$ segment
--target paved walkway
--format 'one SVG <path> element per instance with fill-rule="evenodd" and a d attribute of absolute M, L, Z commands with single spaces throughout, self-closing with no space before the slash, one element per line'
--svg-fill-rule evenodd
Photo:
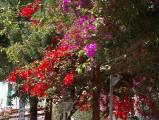
<path fill-rule="evenodd" d="M 8 113 L 9 117 L 9 120 L 18 120 L 18 114 L 17 113 L 13 113 L 9 115 Z M 42 111 L 38 111 L 38 120 L 44 120 L 44 110 L 40 110 Z M 29 112 L 26 112 L 25 115 L 25 120 L 30 120 L 29 117 L 30 113 L 29 115 Z M 3 116 L 0 116 L 0 120 L 3 120 L 2 117 Z M 8 120 L 7 118 L 6 120 Z"/>
<path fill-rule="evenodd" d="M 40 116 L 39 115 L 38 120 L 44 120 L 44 116 Z M 18 118 L 11 118 L 8 120 L 18 120 Z M 29 117 L 25 117 L 25 120 L 30 120 Z"/>

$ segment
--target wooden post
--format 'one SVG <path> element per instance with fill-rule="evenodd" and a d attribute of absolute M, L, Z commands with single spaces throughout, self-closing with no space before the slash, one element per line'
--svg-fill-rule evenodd
<path fill-rule="evenodd" d="M 112 81 L 112 77 L 110 75 L 110 99 L 108 100 L 110 100 L 109 104 L 110 102 L 109 109 L 110 120 L 113 120 L 113 92 Z"/>
<path fill-rule="evenodd" d="M 93 93 L 91 94 L 93 94 L 92 98 L 93 96 L 92 101 L 92 120 L 100 120 L 100 107 L 99 103 L 100 105 L 99 99 L 100 101 L 100 89 L 101 91 L 100 82 L 100 66 L 96 66 L 98 67 L 93 67 L 92 70 L 92 81 Z"/>

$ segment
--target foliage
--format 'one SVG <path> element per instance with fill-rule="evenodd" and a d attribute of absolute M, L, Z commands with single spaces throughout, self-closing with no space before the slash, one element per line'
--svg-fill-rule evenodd
<path fill-rule="evenodd" d="M 49 1 L 33 0 L 35 1 L 14 2 L 14 5 L 9 1 L 3 3 L 9 5 L 2 9 L 1 13 L 0 21 L 2 25 L 1 34 L 2 36 L 6 37 L 6 44 L 3 43 L 1 48 L 4 53 L 4 59 L 8 59 L 15 67 L 10 73 L 8 77 L 8 82 L 17 82 L 20 78 L 19 86 L 23 92 L 20 94 L 28 93 L 29 95 L 41 97 L 47 96 L 53 98 L 55 102 L 56 102 L 67 97 L 74 100 L 74 110 L 81 109 L 85 106 L 90 108 L 91 93 L 97 89 L 97 88 L 91 85 L 96 83 L 96 81 L 92 81 L 91 74 L 93 70 L 99 66 L 101 74 L 100 85 L 102 89 L 101 92 L 108 92 L 109 82 L 109 75 L 114 74 L 119 74 L 123 77 L 119 83 L 115 86 L 114 92 L 117 99 L 114 100 L 114 112 L 115 116 L 126 120 L 129 117 L 135 116 L 133 106 L 134 108 L 134 102 L 132 97 L 135 95 L 139 96 L 137 105 L 138 111 L 141 115 L 151 118 L 155 116 L 152 114 L 153 108 L 156 108 L 156 96 L 152 95 L 158 91 L 158 51 L 159 47 L 158 40 L 158 11 L 159 9 L 157 0 L 120 0 L 116 1 L 98 0 L 91 1 L 81 0 L 74 1 L 74 0 Z M 144 103 L 149 106 L 149 113 L 145 113 L 145 110 L 139 104 Z M 105 118 L 109 114 L 107 106 L 104 110 Z M 143 92 L 146 91 L 148 97 L 143 99 Z M 89 96 L 83 97 L 83 92 L 90 94 Z M 109 99 L 105 97 L 105 105 Z"/>

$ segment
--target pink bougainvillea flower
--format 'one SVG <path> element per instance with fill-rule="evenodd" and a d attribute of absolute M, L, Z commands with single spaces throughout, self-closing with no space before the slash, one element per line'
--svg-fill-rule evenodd
<path fill-rule="evenodd" d="M 63 2 L 62 7 L 64 12 L 67 12 L 68 10 L 68 4 L 71 3 L 71 0 L 63 0 Z"/>
<path fill-rule="evenodd" d="M 89 44 L 86 45 L 84 49 L 85 52 L 88 57 L 90 58 L 94 57 L 95 53 L 97 50 L 97 45 L 94 41 L 93 43 Z"/>

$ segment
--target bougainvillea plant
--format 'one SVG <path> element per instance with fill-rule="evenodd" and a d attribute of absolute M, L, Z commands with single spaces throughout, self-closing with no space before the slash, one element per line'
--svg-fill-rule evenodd
<path fill-rule="evenodd" d="M 150 0 L 141 2 L 139 5 L 133 1 L 126 1 L 123 5 L 122 1 L 102 1 L 94 0 L 96 1 L 88 0 L 64 0 L 58 1 L 59 3 L 57 9 L 59 9 L 57 17 L 50 15 L 55 13 L 50 10 L 54 9 L 47 4 L 41 5 L 44 1 L 36 0 L 20 8 L 20 11 L 19 15 L 29 23 L 34 29 L 31 28 L 29 32 L 35 33 L 33 40 L 39 39 L 38 32 L 41 34 L 46 30 L 51 38 L 51 43 L 44 49 L 40 50 L 37 48 L 34 50 L 41 51 L 41 59 L 30 62 L 27 67 L 22 65 L 10 72 L 7 80 L 10 82 L 16 82 L 18 78 L 22 79 L 20 86 L 23 91 L 28 93 L 32 96 L 37 96 L 42 97 L 46 96 L 50 88 L 56 88 L 53 94 L 59 99 L 71 93 L 77 104 L 76 108 L 83 110 L 90 108 L 90 99 L 92 99 L 92 94 L 82 94 L 82 92 L 76 93 L 81 90 L 88 89 L 89 93 L 93 92 L 97 89 L 91 86 L 93 82 L 91 76 L 90 72 L 98 66 L 106 67 L 102 66 L 105 62 L 111 65 L 110 70 L 103 71 L 98 67 L 101 74 L 99 84 L 103 89 L 107 89 L 109 83 L 101 76 L 108 76 L 104 74 L 120 73 L 124 72 L 133 74 L 135 68 L 135 73 L 145 73 L 154 67 L 159 64 L 154 65 L 155 56 L 148 56 L 152 53 L 147 52 L 147 48 L 151 46 L 151 41 L 157 41 L 157 39 L 150 41 L 148 36 L 151 36 L 149 32 L 154 30 L 151 26 L 152 21 L 156 15 L 149 21 L 148 17 L 149 13 L 144 14 L 152 7 L 158 4 L 158 0 Z M 114 96 L 113 102 L 114 104 L 114 114 L 116 118 L 120 118 L 124 120 L 128 119 L 132 112 L 134 105 L 133 95 L 135 94 L 132 89 L 137 89 L 142 82 L 147 78 L 143 77 L 134 77 L 130 83 L 135 85 L 133 86 L 125 87 L 131 91 L 131 95 L 124 94 L 124 92 L 119 95 Z M 138 112 L 142 115 L 146 114 L 150 116 L 150 112 L 146 112 L 140 108 L 144 108 L 142 104 L 144 102 L 151 112 L 155 103 L 139 94 L 137 94 L 138 98 L 137 107 Z M 46 11 L 42 14 L 43 18 L 42 20 L 34 19 L 34 14 L 36 14 L 41 7 L 46 7 Z M 148 35 L 146 39 L 148 41 L 143 41 L 137 42 L 139 37 L 141 40 L 139 33 L 144 31 Z M 142 23 L 146 23 L 150 30 L 147 31 L 140 28 Z M 105 107 L 100 109 L 106 113 L 104 114 L 108 116 L 108 111 Z M 98 104 L 108 105 L 108 104 L 98 100 Z M 44 36 L 38 42 L 44 44 Z M 138 19 L 144 17 L 146 18 L 140 23 Z M 71 15 L 67 19 L 65 18 L 67 15 Z M 153 66 L 144 67 L 150 64 Z M 28 42 L 30 40 L 26 40 L 24 44 Z M 97 71 L 94 71 L 95 75 L 97 75 Z M 79 101 L 75 99 L 79 97 Z M 55 19 L 60 18 L 60 21 Z M 157 35 L 157 32 L 152 34 Z M 120 60 L 121 57 L 125 60 Z M 38 28 L 44 28 L 41 30 Z M 146 70 L 142 69 L 146 67 Z M 87 79 L 88 75 L 90 79 Z M 126 84 L 122 83 L 120 84 L 124 85 Z M 110 95 L 106 95 L 106 98 Z"/>

